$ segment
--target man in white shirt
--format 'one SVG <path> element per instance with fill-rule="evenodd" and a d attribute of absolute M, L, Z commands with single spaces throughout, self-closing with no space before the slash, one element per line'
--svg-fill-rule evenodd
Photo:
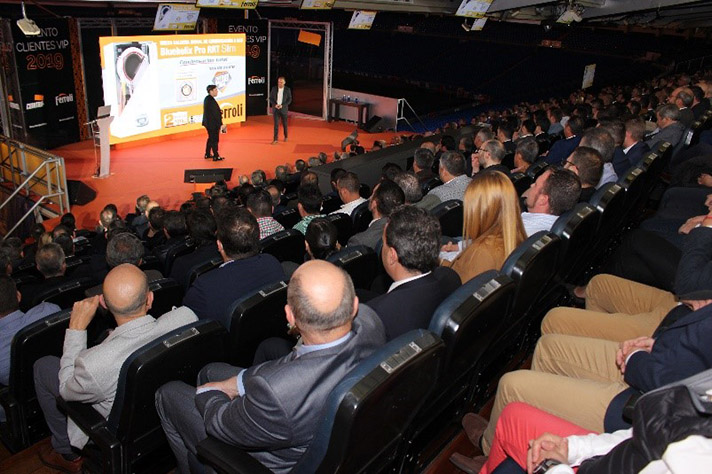
<path fill-rule="evenodd" d="M 271 89 L 269 97 L 269 102 L 273 112 L 274 126 L 273 145 L 278 144 L 279 122 L 281 119 L 284 132 L 284 140 L 286 143 L 288 136 L 287 120 L 288 108 L 292 101 L 291 89 L 286 86 L 286 80 L 282 75 L 278 79 L 277 85 Z"/>
<path fill-rule="evenodd" d="M 522 219 L 527 235 L 530 236 L 542 230 L 549 231 L 560 215 L 569 210 L 578 202 L 581 192 L 581 184 L 578 176 L 570 170 L 562 169 L 547 169 L 533 182 L 531 186 L 523 195 L 526 201 L 527 211 L 522 213 Z"/>
<path fill-rule="evenodd" d="M 343 213 L 350 216 L 355 208 L 367 201 L 359 194 L 360 186 L 360 182 L 358 176 L 352 172 L 348 172 L 337 180 L 337 192 L 343 204 L 340 208 L 331 213 Z"/>

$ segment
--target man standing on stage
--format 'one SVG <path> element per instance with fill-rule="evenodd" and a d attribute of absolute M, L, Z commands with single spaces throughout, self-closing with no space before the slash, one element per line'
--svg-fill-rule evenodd
<path fill-rule="evenodd" d="M 215 161 L 225 160 L 218 154 L 219 132 L 226 133 L 226 126 L 222 121 L 222 113 L 220 107 L 215 98 L 218 93 L 218 89 L 216 85 L 207 85 L 207 95 L 204 100 L 204 104 L 202 125 L 206 128 L 208 135 L 206 144 L 205 159 L 211 158 Z"/>
<path fill-rule="evenodd" d="M 286 87 L 286 79 L 281 75 L 278 79 L 277 85 L 271 89 L 269 97 L 269 103 L 273 108 L 274 130 L 273 145 L 278 144 L 279 120 L 281 119 L 284 131 L 284 140 L 286 143 L 288 136 L 287 121 L 288 107 L 292 100 L 291 88 Z"/>

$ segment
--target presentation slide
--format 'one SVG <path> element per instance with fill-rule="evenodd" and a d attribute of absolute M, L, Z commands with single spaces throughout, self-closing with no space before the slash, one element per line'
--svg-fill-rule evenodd
<path fill-rule="evenodd" d="M 302 9 L 332 9 L 336 0 L 302 0 L 300 7 Z"/>
<path fill-rule="evenodd" d="M 110 143 L 114 144 L 194 130 L 201 128 L 203 103 L 208 85 L 215 84 L 218 88 L 217 100 L 223 112 L 223 123 L 227 124 L 245 121 L 246 64 L 245 59 L 246 34 L 229 34 L 111 37 L 100 37 L 101 58 L 104 100 L 105 105 L 110 105 L 114 119 L 111 125 Z"/>
<path fill-rule="evenodd" d="M 257 6 L 259 0 L 196 0 L 196 7 L 221 8 L 249 9 L 255 9 Z"/>
<path fill-rule="evenodd" d="M 491 5 L 493 0 L 463 0 L 456 12 L 456 16 L 462 16 L 472 18 L 479 18 L 483 17 Z"/>
<path fill-rule="evenodd" d="M 154 24 L 153 31 L 176 31 L 195 30 L 197 22 L 199 17 L 200 9 L 191 5 L 159 4 Z"/>

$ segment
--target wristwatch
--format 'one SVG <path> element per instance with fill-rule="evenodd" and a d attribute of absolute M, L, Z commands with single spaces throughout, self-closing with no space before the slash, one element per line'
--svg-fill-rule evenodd
<path fill-rule="evenodd" d="M 540 464 L 537 465 L 532 474 L 543 474 L 547 472 L 551 468 L 557 465 L 561 464 L 561 462 L 554 459 L 548 458 L 543 460 Z"/>

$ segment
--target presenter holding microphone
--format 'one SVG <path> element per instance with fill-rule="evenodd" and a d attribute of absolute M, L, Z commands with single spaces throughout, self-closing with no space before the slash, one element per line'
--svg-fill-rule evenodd
<path fill-rule="evenodd" d="M 281 118 L 284 132 L 284 141 L 286 142 L 288 137 L 287 118 L 289 104 L 292 102 L 292 98 L 291 89 L 286 86 L 286 79 L 281 75 L 278 79 L 277 86 L 271 88 L 269 98 L 269 102 L 273 109 L 274 128 L 273 145 L 278 143 L 279 125 L 279 121 Z"/>
<path fill-rule="evenodd" d="M 221 131 L 225 133 L 227 129 L 222 120 L 222 113 L 220 107 L 215 98 L 218 93 L 217 85 L 207 85 L 207 95 L 204 100 L 204 104 L 202 125 L 206 128 L 208 135 L 206 144 L 205 159 L 211 158 L 215 161 L 224 160 L 224 157 L 220 156 L 218 152 L 219 135 Z"/>

